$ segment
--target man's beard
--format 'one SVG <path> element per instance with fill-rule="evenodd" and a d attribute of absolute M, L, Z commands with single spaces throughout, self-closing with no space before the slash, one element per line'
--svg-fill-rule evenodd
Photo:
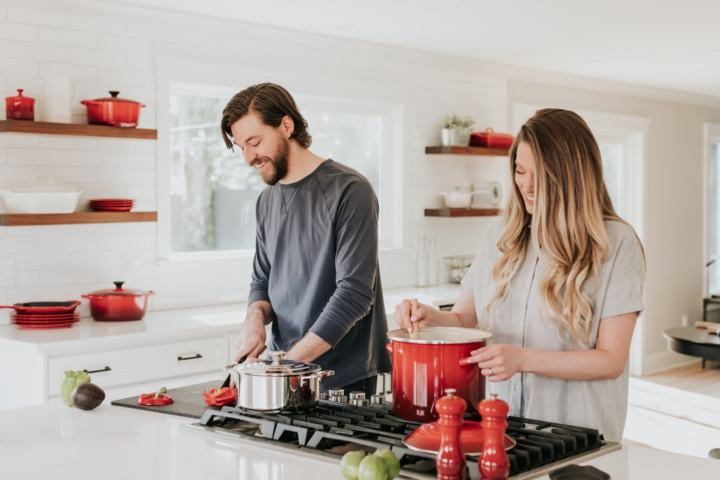
<path fill-rule="evenodd" d="M 286 176 L 288 171 L 289 142 L 285 137 L 278 135 L 280 145 L 273 157 L 259 157 L 253 162 L 253 166 L 266 162 L 273 167 L 266 172 L 259 172 L 263 181 L 268 185 L 272 186 L 276 184 Z"/>

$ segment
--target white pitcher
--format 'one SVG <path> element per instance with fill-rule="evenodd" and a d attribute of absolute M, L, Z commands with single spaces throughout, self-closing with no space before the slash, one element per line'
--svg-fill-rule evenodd
<path fill-rule="evenodd" d="M 77 102 L 79 90 L 76 82 L 71 82 L 68 77 L 54 76 L 48 76 L 44 79 L 43 120 L 47 122 L 60 123 L 71 123 L 72 118 L 71 107 Z M 70 93 L 71 85 L 75 87 L 75 94 L 72 98 Z"/>

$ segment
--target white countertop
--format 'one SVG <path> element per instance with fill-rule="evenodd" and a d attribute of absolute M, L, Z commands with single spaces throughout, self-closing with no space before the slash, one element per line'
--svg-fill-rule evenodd
<path fill-rule="evenodd" d="M 127 343 L 135 343 L 179 337 L 228 332 L 234 333 L 239 331 L 244 321 L 247 303 L 232 304 L 150 312 L 140 321 L 118 322 L 99 322 L 84 317 L 81 322 L 69 328 L 45 330 L 25 330 L 13 325 L 0 325 L 0 348 L 4 348 L 34 352 L 45 352 L 90 347 L 104 347 Z M 419 288 L 411 287 L 384 290 L 385 306 L 390 330 L 397 328 L 392 316 L 396 305 L 405 298 L 417 298 L 422 303 L 437 306 L 455 301 L 460 294 L 461 288 L 456 284 L 446 284 L 435 287 Z"/>
<path fill-rule="evenodd" d="M 107 400 L 101 407 L 89 412 L 67 407 L 61 404 L 44 404 L 0 413 L 0 470 L 3 478 L 34 479 L 102 480 L 137 478 L 188 480 L 206 479 L 319 480 L 343 480 L 337 461 L 316 456 L 298 456 L 290 450 L 208 433 L 195 433 L 179 426 L 194 422 L 186 418 L 111 406 Z M 613 480 L 708 478 L 720 478 L 720 461 L 681 455 L 634 445 L 624 445 L 623 449 L 586 462 L 610 474 Z"/>

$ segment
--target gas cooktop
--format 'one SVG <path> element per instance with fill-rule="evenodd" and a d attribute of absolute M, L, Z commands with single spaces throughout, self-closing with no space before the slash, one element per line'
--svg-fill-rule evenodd
<path fill-rule="evenodd" d="M 402 467 L 400 477 L 416 479 L 436 479 L 435 455 L 409 450 L 401 440 L 421 424 L 395 417 L 389 404 L 375 404 L 364 406 L 321 400 L 315 409 L 307 413 L 287 414 L 263 414 L 225 406 L 221 411 L 208 409 L 199 422 L 182 426 L 183 428 L 245 439 L 280 448 L 289 448 L 300 454 L 335 458 L 338 462 L 346 452 L 356 450 L 373 451 L 380 448 L 392 450 L 399 459 Z M 538 477 L 569 464 L 576 464 L 622 448 L 618 442 L 605 442 L 597 430 L 509 416 L 507 434 L 516 440 L 517 445 L 507 452 L 511 467 L 510 477 L 515 480 L 526 480 Z M 478 456 L 467 456 L 468 479 L 479 480 Z"/>

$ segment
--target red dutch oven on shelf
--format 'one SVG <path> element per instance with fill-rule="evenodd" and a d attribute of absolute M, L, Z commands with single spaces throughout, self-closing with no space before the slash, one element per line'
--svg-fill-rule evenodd
<path fill-rule="evenodd" d="M 116 289 L 105 289 L 96 291 L 81 297 L 90 299 L 91 316 L 98 321 L 123 321 L 140 320 L 144 317 L 146 310 L 149 296 L 154 295 L 154 291 L 127 289 L 122 288 L 123 282 L 112 282 L 116 285 Z"/>
<path fill-rule="evenodd" d="M 115 91 L 109 91 L 111 97 L 92 100 L 82 100 L 81 104 L 86 105 L 89 124 L 111 125 L 117 127 L 132 128 L 137 127 L 139 120 L 140 109 L 146 106 L 138 102 L 116 97 L 121 92 Z"/>
<path fill-rule="evenodd" d="M 486 346 L 486 342 L 492 335 L 488 332 L 475 329 L 448 327 L 430 327 L 419 330 L 418 339 L 412 339 L 407 331 L 400 329 L 389 332 L 388 337 L 392 342 L 386 346 L 392 355 L 393 414 L 404 419 L 423 423 L 432 422 L 438 418 L 434 408 L 435 401 L 443 396 L 445 389 L 452 388 L 456 389 L 456 395 L 464 399 L 473 413 L 475 409 L 471 407 L 478 404 L 485 396 L 485 380 L 476 364 L 468 364 L 464 361 L 471 356 L 470 352 Z"/>

